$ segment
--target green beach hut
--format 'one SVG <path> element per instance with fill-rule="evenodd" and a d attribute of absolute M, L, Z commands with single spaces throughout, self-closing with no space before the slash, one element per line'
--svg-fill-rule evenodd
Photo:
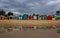
<path fill-rule="evenodd" d="M 28 16 L 29 15 L 25 14 L 21 17 L 23 17 L 23 20 L 28 20 Z"/>
<path fill-rule="evenodd" d="M 43 15 L 43 20 L 47 20 L 47 16 L 45 15 Z"/>

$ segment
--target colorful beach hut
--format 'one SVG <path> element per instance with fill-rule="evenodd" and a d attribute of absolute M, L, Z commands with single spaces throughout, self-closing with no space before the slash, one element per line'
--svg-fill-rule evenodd
<path fill-rule="evenodd" d="M 60 15 L 56 15 L 56 20 L 60 20 Z"/>
<path fill-rule="evenodd" d="M 15 16 L 14 15 L 10 15 L 9 18 L 9 20 L 11 20 L 15 19 Z"/>
<path fill-rule="evenodd" d="M 52 20 L 52 16 L 51 15 L 47 15 L 47 20 Z"/>
<path fill-rule="evenodd" d="M 25 14 L 21 17 L 23 17 L 23 20 L 28 20 L 28 16 L 29 15 Z"/>
<path fill-rule="evenodd" d="M 28 20 L 33 20 L 33 16 L 31 15 L 29 15 L 28 18 Z"/>
<path fill-rule="evenodd" d="M 7 20 L 9 19 L 8 15 L 5 15 L 4 19 Z"/>
<path fill-rule="evenodd" d="M 18 18 L 20 20 L 22 20 L 23 16 L 22 18 L 22 15 L 19 15 Z"/>
<path fill-rule="evenodd" d="M 4 15 L 0 15 L 0 20 L 4 20 Z"/>
<path fill-rule="evenodd" d="M 42 20 L 42 16 L 38 16 L 38 20 Z"/>
<path fill-rule="evenodd" d="M 43 15 L 43 20 L 47 20 L 47 16 L 45 15 Z"/>
<path fill-rule="evenodd" d="M 39 15 L 37 14 L 38 15 L 33 14 L 33 20 L 38 20 Z"/>
<path fill-rule="evenodd" d="M 56 20 L 56 19 L 55 15 L 52 15 L 52 20 Z"/>

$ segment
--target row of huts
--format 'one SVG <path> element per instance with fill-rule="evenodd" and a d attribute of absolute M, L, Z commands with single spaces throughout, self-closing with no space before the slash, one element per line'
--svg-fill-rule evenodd
<path fill-rule="evenodd" d="M 60 15 L 43 15 L 35 14 L 31 15 L 26 14 L 17 16 L 13 15 L 8 15 L 10 16 L 6 15 L 0 15 L 0 20 L 10 20 L 12 19 L 15 20 L 13 19 L 18 20 L 60 20 Z"/>

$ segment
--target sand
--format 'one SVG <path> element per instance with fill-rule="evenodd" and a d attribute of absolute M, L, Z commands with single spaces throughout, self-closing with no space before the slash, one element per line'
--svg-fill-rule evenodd
<path fill-rule="evenodd" d="M 33 30 L 21 31 L 14 31 L 10 32 L 0 33 L 0 38 L 60 38 L 60 34 L 59 32 L 58 34 L 56 29 L 49 29 L 51 30 L 48 29 L 46 30 Z"/>
<path fill-rule="evenodd" d="M 20 25 L 25 26 L 26 25 L 27 26 L 31 25 L 29 26 L 37 25 L 35 26 L 46 25 L 60 25 L 60 20 L 54 20 L 56 21 L 50 20 L 0 20 L 0 25 L 4 26 L 8 25 L 7 26 L 11 25 L 14 26 L 12 25 L 17 26 L 22 26 Z"/>
<path fill-rule="evenodd" d="M 23 31 L 25 30 L 18 31 L 14 31 L 8 32 L 0 33 L 0 38 L 60 38 L 60 33 L 57 33 L 57 29 L 45 29 L 47 30 L 42 29 L 39 29 L 35 30 L 31 30 Z M 0 26 L 4 26 L 2 27 L 12 25 L 18 26 L 23 25 L 21 26 L 28 25 L 32 25 L 30 26 L 37 25 L 35 26 L 44 25 L 60 25 L 60 21 L 59 20 L 55 21 L 50 20 L 46 21 L 48 20 L 8 20 L 10 21 L 6 20 L 0 20 Z"/>

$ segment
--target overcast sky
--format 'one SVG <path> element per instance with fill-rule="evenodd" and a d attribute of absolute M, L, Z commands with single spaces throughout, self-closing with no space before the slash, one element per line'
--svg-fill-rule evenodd
<path fill-rule="evenodd" d="M 32 13 L 41 14 L 56 14 L 54 13 L 58 10 L 60 10 L 60 0 L 0 0 L 0 8 L 5 10 L 6 11 L 11 11 L 15 13 L 16 14 L 26 14 L 24 13 L 29 14 L 34 14 Z"/>

